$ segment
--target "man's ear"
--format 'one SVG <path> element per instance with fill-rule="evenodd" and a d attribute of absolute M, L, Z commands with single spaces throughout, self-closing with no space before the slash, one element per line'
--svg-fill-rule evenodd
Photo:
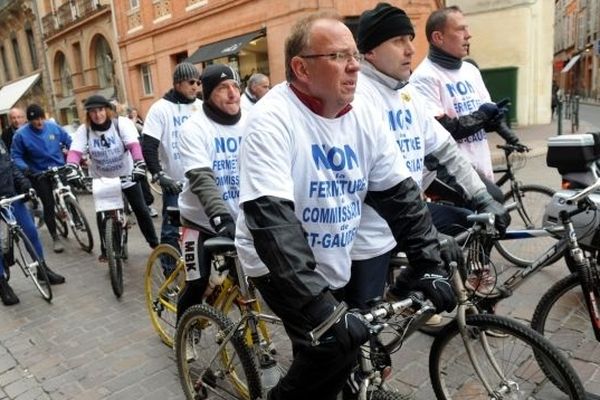
<path fill-rule="evenodd" d="M 439 47 L 439 46 L 443 44 L 443 33 L 440 31 L 433 31 L 431 35 L 431 40 L 432 44 L 433 44 Z"/>
<path fill-rule="evenodd" d="M 299 57 L 300 56 L 296 56 L 291 59 L 290 65 L 297 79 L 305 83 L 309 78 L 309 73 L 306 67 L 306 61 Z"/>

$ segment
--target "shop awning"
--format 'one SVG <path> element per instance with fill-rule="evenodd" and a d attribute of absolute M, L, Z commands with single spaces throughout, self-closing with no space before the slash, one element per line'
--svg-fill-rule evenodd
<path fill-rule="evenodd" d="M 569 71 L 575 64 L 579 59 L 581 56 L 581 54 L 577 54 L 569 60 L 569 61 L 564 67 L 561 71 L 561 73 L 565 73 Z"/>
<path fill-rule="evenodd" d="M 8 112 L 21 97 L 36 83 L 40 76 L 40 72 L 35 74 L 3 86 L 0 90 L 0 114 L 4 114 Z"/>
<path fill-rule="evenodd" d="M 248 43 L 257 38 L 265 35 L 265 30 L 260 30 L 232 38 L 227 39 L 200 47 L 189 57 L 185 61 L 194 64 L 218 58 L 236 54 Z"/>
<path fill-rule="evenodd" d="M 67 96 L 57 101 L 57 109 L 66 109 L 70 108 L 75 105 L 75 97 L 73 96 Z"/>

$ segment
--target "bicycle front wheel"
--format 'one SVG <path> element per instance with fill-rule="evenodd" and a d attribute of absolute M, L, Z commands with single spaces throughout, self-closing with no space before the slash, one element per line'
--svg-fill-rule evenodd
<path fill-rule="evenodd" d="M 175 351 L 180 381 L 187 399 L 201 399 L 238 398 L 246 400 L 253 400 L 261 397 L 261 390 L 260 373 L 251 349 L 246 345 L 244 337 L 239 331 L 234 333 L 224 345 L 225 339 L 234 328 L 234 324 L 221 312 L 207 305 L 194 305 L 185 312 L 178 324 L 175 339 Z"/>
<path fill-rule="evenodd" d="M 591 371 L 597 370 L 600 366 L 600 361 L 593 349 L 598 347 L 599 343 L 596 339 L 586 302 L 584 298 L 580 280 L 578 274 L 572 274 L 556 282 L 542 297 L 535 310 L 532 320 L 532 328 L 549 339 L 568 357 L 581 379 L 589 377 Z M 558 383 L 552 375 L 549 376 L 554 382 Z M 599 299 L 595 307 L 600 307 Z M 586 390 L 593 390 L 585 385 Z"/>
<path fill-rule="evenodd" d="M 69 224 L 74 235 L 81 248 L 88 253 L 92 251 L 93 247 L 93 236 L 88 221 L 83 212 L 80 206 L 75 199 L 68 197 L 65 200 L 66 209 L 69 215 Z"/>
<path fill-rule="evenodd" d="M 161 244 L 152 251 L 146 265 L 145 280 L 145 297 L 147 309 L 153 326 L 161 339 L 167 346 L 172 347 L 176 327 L 177 303 L 179 295 L 185 284 L 185 276 L 183 262 L 178 250 L 172 246 L 167 244 Z"/>
<path fill-rule="evenodd" d="M 21 229 L 17 229 L 12 232 L 14 261 L 33 282 L 36 288 L 47 302 L 51 302 L 53 296 L 51 286 L 46 271 L 45 266 L 33 246 L 31 242 Z"/>
<path fill-rule="evenodd" d="M 108 217 L 105 221 L 105 242 L 106 252 L 110 275 L 111 285 L 114 293 L 117 298 L 120 298 L 123 292 L 123 281 L 121 239 L 122 230 L 120 224 L 115 222 L 112 218 Z"/>
<path fill-rule="evenodd" d="M 543 336 L 531 329 L 513 320 L 495 315 L 471 315 L 466 317 L 466 331 L 464 337 L 460 334 L 457 321 L 449 325 L 440 336 L 436 338 L 431 348 L 429 364 L 431 382 L 437 399 L 529 399 L 565 399 L 565 394 L 545 374 L 536 360 L 541 357 L 565 388 L 569 399 L 586 399 L 583 387 L 575 372 L 564 357 Z M 482 379 L 486 381 L 489 387 L 484 386 Z M 468 347 L 472 352 L 470 357 L 467 352 Z M 476 372 L 476 366 L 480 371 L 480 376 Z"/>
<path fill-rule="evenodd" d="M 554 194 L 554 190 L 540 185 L 522 185 L 518 194 L 511 191 L 505 194 L 504 202 L 504 206 L 508 208 L 511 218 L 511 223 L 509 229 L 521 230 L 528 229 L 541 229 L 543 225 L 544 206 L 549 203 Z M 507 240 L 501 240 L 495 241 L 495 246 L 498 251 L 506 260 L 519 267 L 525 267 L 531 265 L 537 256 L 549 248 L 557 240 L 549 236 L 544 237 L 522 238 Z M 549 265 L 561 258 L 562 254 L 556 254 L 545 265 Z"/>
<path fill-rule="evenodd" d="M 56 227 L 57 233 L 61 235 L 62 237 L 67 238 L 68 236 L 68 225 L 66 213 L 65 209 L 61 207 L 55 198 L 55 215 Z"/>

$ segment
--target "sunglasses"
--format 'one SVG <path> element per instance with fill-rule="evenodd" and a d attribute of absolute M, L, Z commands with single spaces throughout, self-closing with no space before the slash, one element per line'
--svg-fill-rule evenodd
<path fill-rule="evenodd" d="M 194 84 L 199 86 L 201 85 L 201 81 L 199 80 L 188 80 L 189 85 L 194 85 Z"/>

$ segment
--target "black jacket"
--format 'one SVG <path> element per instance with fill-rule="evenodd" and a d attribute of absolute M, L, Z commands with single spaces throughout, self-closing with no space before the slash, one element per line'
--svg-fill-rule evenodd
<path fill-rule="evenodd" d="M 12 160 L 11 156 L 4 143 L 0 141 L 0 197 L 8 197 L 16 195 L 18 193 L 23 193 L 27 191 L 31 188 L 31 182 L 24 176 L 23 172 L 18 169 Z"/>

